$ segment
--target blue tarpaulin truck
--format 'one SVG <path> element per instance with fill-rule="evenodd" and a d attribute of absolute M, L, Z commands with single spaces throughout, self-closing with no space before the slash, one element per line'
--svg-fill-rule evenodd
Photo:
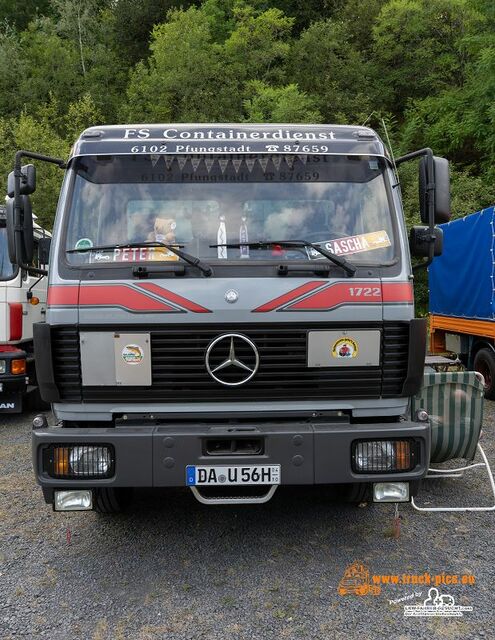
<path fill-rule="evenodd" d="M 485 397 L 495 400 L 495 287 L 494 234 L 495 210 L 493 206 L 441 226 L 444 236 L 444 252 L 429 268 L 430 297 L 430 348 L 435 353 L 449 352 L 457 354 L 466 366 L 481 373 L 485 380 Z"/>

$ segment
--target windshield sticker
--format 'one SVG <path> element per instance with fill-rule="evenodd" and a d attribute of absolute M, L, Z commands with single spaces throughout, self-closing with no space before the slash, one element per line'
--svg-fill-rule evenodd
<path fill-rule="evenodd" d="M 163 247 L 133 247 L 129 248 L 116 248 L 110 251 L 97 251 L 91 252 L 89 263 L 101 263 L 110 262 L 119 263 L 123 262 L 174 261 L 178 261 L 179 257 L 174 253 Z"/>
<path fill-rule="evenodd" d="M 352 236 L 344 237 L 332 240 L 315 243 L 330 251 L 336 255 L 343 255 L 359 253 L 388 247 L 391 246 L 390 238 L 385 230 L 374 232 Z M 310 259 L 326 259 L 314 249 L 310 247 L 306 250 Z"/>
<path fill-rule="evenodd" d="M 333 344 L 332 351 L 332 356 L 335 358 L 355 358 L 358 354 L 358 343 L 351 338 L 340 338 Z"/>
<path fill-rule="evenodd" d="M 144 353 L 142 348 L 138 345 L 134 344 L 130 344 L 125 346 L 122 351 L 122 358 L 125 363 L 132 365 L 140 364 L 144 358 Z"/>
<path fill-rule="evenodd" d="M 87 238 L 82 238 L 77 241 L 75 245 L 75 249 L 85 249 L 93 247 L 93 243 L 91 239 Z"/>

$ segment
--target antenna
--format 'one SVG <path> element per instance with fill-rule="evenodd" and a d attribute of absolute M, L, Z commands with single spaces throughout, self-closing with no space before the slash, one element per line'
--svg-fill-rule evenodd
<path fill-rule="evenodd" d="M 397 168 L 394 155 L 393 150 L 388 132 L 387 126 L 385 121 L 383 117 L 381 119 L 382 126 L 384 130 L 386 137 L 388 146 L 391 154 L 392 160 L 392 162 L 396 176 L 398 175 L 397 170 Z"/>
<path fill-rule="evenodd" d="M 375 111 L 372 111 L 365 120 L 362 124 L 363 128 L 371 118 L 372 118 L 375 113 Z"/>

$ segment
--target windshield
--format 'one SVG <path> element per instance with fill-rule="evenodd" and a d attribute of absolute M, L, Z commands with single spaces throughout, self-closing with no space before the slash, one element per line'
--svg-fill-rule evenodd
<path fill-rule="evenodd" d="M 386 165 L 384 159 L 368 156 L 284 156 L 278 155 L 210 156 L 122 155 L 77 158 L 73 165 L 76 175 L 73 187 L 66 244 L 66 250 L 83 249 L 87 251 L 67 254 L 67 260 L 74 265 L 155 260 L 179 260 L 178 256 L 161 247 L 122 248 L 95 250 L 100 246 L 153 242 L 173 244 L 210 263 L 239 261 L 328 260 L 311 247 L 289 248 L 264 245 L 256 248 L 252 243 L 297 240 L 318 244 L 330 251 L 355 263 L 383 264 L 394 258 L 394 237 L 384 175 Z M 241 244 L 236 247 L 221 246 L 227 244 Z"/>
<path fill-rule="evenodd" d="M 10 261 L 8 253 L 7 232 L 6 228 L 0 227 L 0 280 L 6 280 L 12 278 L 15 272 L 15 268 Z"/>

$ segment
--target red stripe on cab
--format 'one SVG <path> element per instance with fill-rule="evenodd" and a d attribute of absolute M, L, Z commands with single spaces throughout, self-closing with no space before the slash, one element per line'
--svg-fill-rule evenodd
<path fill-rule="evenodd" d="M 328 310 L 345 303 L 349 304 L 362 303 L 381 303 L 382 299 L 380 286 L 371 286 L 367 287 L 370 291 L 370 296 L 363 296 L 364 288 L 362 284 L 358 282 L 356 286 L 342 283 L 338 283 L 327 287 L 302 300 L 294 302 L 285 309 L 292 310 L 313 311 L 324 310 Z"/>
<path fill-rule="evenodd" d="M 413 303 L 414 299 L 413 285 L 409 282 L 389 282 L 387 283 L 383 283 L 382 288 L 383 303 Z"/>
<path fill-rule="evenodd" d="M 77 306 L 79 294 L 79 285 L 63 285 L 61 286 L 53 285 L 48 288 L 47 300 L 47 304 L 53 306 Z"/>
<path fill-rule="evenodd" d="M 126 285 L 92 285 L 87 286 L 81 285 L 79 296 L 79 306 L 119 306 L 134 311 L 141 311 L 145 312 L 156 311 L 164 311 L 168 312 L 177 310 L 166 303 L 158 301 L 150 297 L 146 294 Z"/>
<path fill-rule="evenodd" d="M 154 283 L 140 283 L 138 286 L 174 304 L 176 304 L 186 309 L 195 313 L 211 313 L 210 310 L 166 289 L 165 289 Z"/>
<path fill-rule="evenodd" d="M 253 312 L 268 312 L 276 309 L 299 297 L 320 287 L 328 283 L 324 281 L 314 281 L 305 284 L 282 295 L 254 309 Z"/>

